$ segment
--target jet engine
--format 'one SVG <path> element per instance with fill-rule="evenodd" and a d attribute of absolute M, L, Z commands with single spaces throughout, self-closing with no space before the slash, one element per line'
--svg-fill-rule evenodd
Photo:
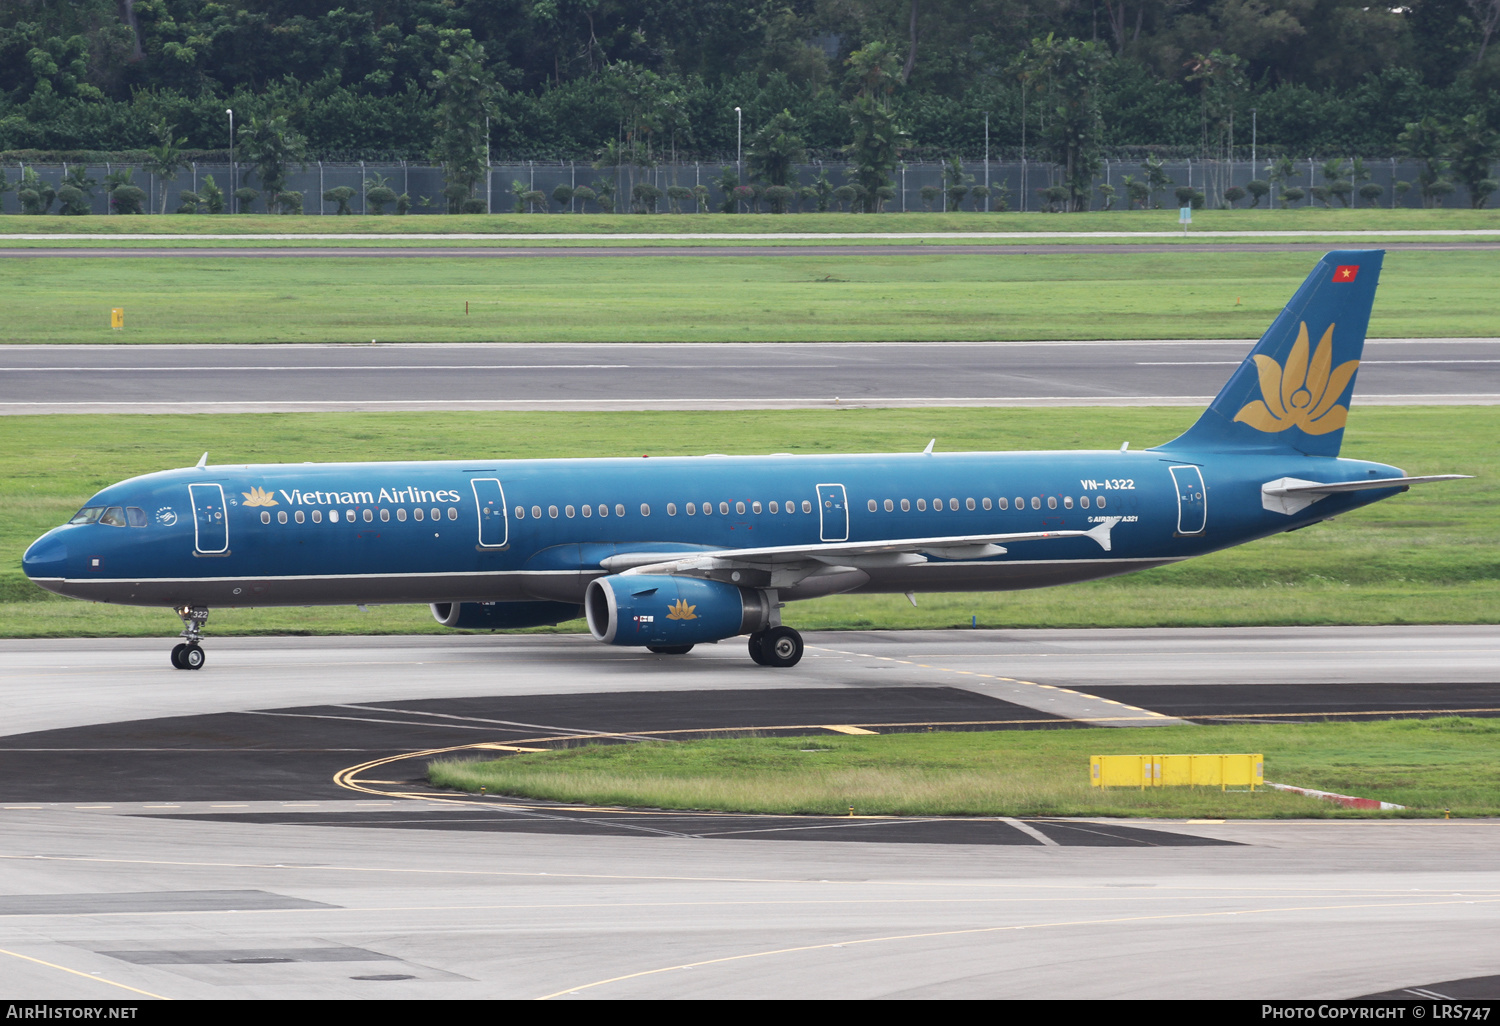
<path fill-rule="evenodd" d="M 493 602 L 433 603 L 430 607 L 435 619 L 445 627 L 473 630 L 504 630 L 556 624 L 579 617 L 583 611 L 580 606 L 569 603 L 541 601 L 527 602 Z"/>
<path fill-rule="evenodd" d="M 665 575 L 617 575 L 592 580 L 585 594 L 585 608 L 588 626 L 595 639 L 608 644 L 684 650 L 692 645 L 760 631 L 770 624 L 773 604 L 765 592 L 711 580 Z"/>

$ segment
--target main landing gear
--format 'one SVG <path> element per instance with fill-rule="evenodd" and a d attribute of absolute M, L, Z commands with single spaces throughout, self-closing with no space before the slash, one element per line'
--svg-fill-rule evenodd
<path fill-rule="evenodd" d="M 754 662 L 761 666 L 788 668 L 796 665 L 802 657 L 804 650 L 803 640 L 797 631 L 786 626 L 778 625 L 750 635 L 748 643 L 749 654 Z"/>
<path fill-rule="evenodd" d="M 202 628 L 208 617 L 210 611 L 205 607 L 182 607 L 175 610 L 183 622 L 185 628 L 180 636 L 187 640 L 183 643 L 179 643 L 172 649 L 170 659 L 174 668 L 184 670 L 200 670 L 206 661 L 206 655 L 201 647 Z"/>

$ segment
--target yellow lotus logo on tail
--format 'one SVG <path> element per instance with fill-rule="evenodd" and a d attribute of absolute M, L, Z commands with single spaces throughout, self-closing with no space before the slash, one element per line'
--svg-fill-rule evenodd
<path fill-rule="evenodd" d="M 1312 435 L 1325 434 L 1345 427 L 1348 409 L 1336 403 L 1358 368 L 1359 360 L 1351 360 L 1331 370 L 1333 352 L 1332 337 L 1334 326 L 1328 326 L 1309 362 L 1309 338 L 1307 326 L 1304 321 L 1284 367 L 1266 355 L 1254 355 L 1263 399 L 1246 404 L 1233 418 L 1263 432 L 1280 432 L 1295 426 Z"/>
<path fill-rule="evenodd" d="M 680 599 L 669 607 L 669 611 L 667 615 L 667 619 L 672 620 L 692 620 L 697 618 L 695 611 L 696 606 L 687 604 L 684 600 Z"/>
<path fill-rule="evenodd" d="M 242 493 L 246 501 L 244 505 L 248 507 L 267 507 L 279 505 L 277 501 L 270 492 L 255 486 L 251 491 Z"/>

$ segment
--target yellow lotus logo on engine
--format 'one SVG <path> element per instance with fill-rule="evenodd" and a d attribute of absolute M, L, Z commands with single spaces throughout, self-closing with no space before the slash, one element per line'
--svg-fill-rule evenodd
<path fill-rule="evenodd" d="M 678 601 L 669 607 L 669 611 L 667 615 L 667 619 L 672 620 L 691 620 L 697 618 L 695 611 L 696 606 L 689 605 L 683 600 L 679 599 Z"/>
<path fill-rule="evenodd" d="M 248 507 L 267 507 L 279 505 L 277 501 L 270 492 L 255 486 L 251 491 L 242 493 L 246 501 L 244 505 Z"/>
<path fill-rule="evenodd" d="M 1308 434 L 1322 435 L 1345 427 L 1348 409 L 1336 403 L 1357 370 L 1360 361 L 1354 359 L 1332 369 L 1332 324 L 1327 328 L 1309 362 L 1309 338 L 1307 326 L 1304 321 L 1284 367 L 1266 355 L 1254 355 L 1263 399 L 1246 404 L 1233 418 L 1263 432 L 1280 432 L 1296 426 Z"/>

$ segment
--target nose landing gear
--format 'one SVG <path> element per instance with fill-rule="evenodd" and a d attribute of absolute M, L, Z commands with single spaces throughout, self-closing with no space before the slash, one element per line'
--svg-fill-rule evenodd
<path fill-rule="evenodd" d="M 172 649 L 170 659 L 174 668 L 185 670 L 200 670 L 206 661 L 206 655 L 200 646 L 202 635 L 202 628 L 209 615 L 209 611 L 207 607 L 185 606 L 174 610 L 184 623 L 184 630 L 180 636 L 186 639 L 184 643 L 180 643 Z"/>

